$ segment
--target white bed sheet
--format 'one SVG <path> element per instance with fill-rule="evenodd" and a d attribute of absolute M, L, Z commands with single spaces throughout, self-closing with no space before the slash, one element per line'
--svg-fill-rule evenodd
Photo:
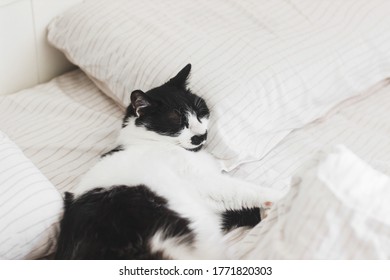
<path fill-rule="evenodd" d="M 374 169 L 343 145 L 337 145 L 332 150 L 317 152 L 318 163 L 310 161 L 294 175 L 290 192 L 273 206 L 267 218 L 254 229 L 249 231 L 241 241 L 233 243 L 230 249 L 238 254 L 233 254 L 233 258 L 251 259 L 384 259 L 390 259 L 390 221 L 388 213 L 390 212 L 390 177 Z"/>
<path fill-rule="evenodd" d="M 300 129 L 293 131 L 280 143 L 261 161 L 245 164 L 232 172 L 233 175 L 275 189 L 279 189 L 287 192 L 290 188 L 293 177 L 301 172 L 315 167 L 328 152 L 335 146 L 340 144 L 345 146 L 371 167 L 390 177 L 390 91 L 389 80 L 385 80 L 370 89 L 357 98 L 341 103 L 324 117 Z M 264 236 L 271 233 L 267 223 L 280 226 L 282 216 L 278 213 L 274 213 L 269 217 L 270 221 L 265 221 L 249 231 L 239 242 L 235 242 L 232 247 L 232 257 L 237 258 L 277 258 L 281 258 L 280 253 L 264 252 L 272 248 L 265 246 L 262 242 Z M 364 252 L 368 248 L 363 248 L 369 240 L 373 241 L 377 236 L 367 235 L 361 244 L 349 244 L 348 248 L 338 248 L 339 255 L 329 252 L 325 255 L 310 253 L 313 248 L 308 247 L 311 241 L 307 239 L 306 248 L 299 248 L 299 252 L 295 252 L 295 256 L 300 256 L 304 258 L 329 258 L 333 259 L 344 258 L 377 258 L 369 254 L 359 254 L 363 252 L 355 252 L 349 255 L 344 253 L 351 253 L 351 246 Z M 305 205 L 295 206 L 300 208 L 309 215 L 321 222 L 321 216 L 318 216 L 318 205 L 311 203 L 310 199 L 305 199 Z M 332 230 L 336 232 L 344 233 L 351 225 L 334 223 Z M 300 220 L 300 216 L 295 216 L 295 220 L 290 223 L 307 223 Z M 324 208 L 324 213 L 333 211 L 335 216 L 338 212 Z M 331 240 L 333 245 L 341 240 Z M 363 210 L 360 217 L 366 216 Z M 322 240 L 331 236 L 326 234 Z M 359 178 L 360 174 L 356 174 L 355 179 Z M 384 232 L 379 230 L 378 236 Z M 355 191 L 350 187 L 351 194 Z M 367 198 L 370 197 L 371 193 L 367 193 Z M 368 189 L 373 186 L 364 186 Z M 341 234 L 339 236 L 346 237 Z"/>

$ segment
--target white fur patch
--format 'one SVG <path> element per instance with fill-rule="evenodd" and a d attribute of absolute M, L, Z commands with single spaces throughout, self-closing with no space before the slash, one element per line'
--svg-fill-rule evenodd
<path fill-rule="evenodd" d="M 207 118 L 203 118 L 199 121 L 197 117 L 197 116 L 192 113 L 187 114 L 188 122 L 188 128 L 183 129 L 178 137 L 179 142 L 181 146 L 187 149 L 193 149 L 205 143 L 205 141 L 197 145 L 193 145 L 191 141 L 192 136 L 197 136 L 205 134 L 207 131 L 208 124 L 208 120 Z"/>
<path fill-rule="evenodd" d="M 152 253 L 162 252 L 164 256 L 174 259 L 190 260 L 191 259 L 220 259 L 225 258 L 225 254 L 223 248 L 222 248 L 216 244 L 209 243 L 208 246 L 203 246 L 206 244 L 200 244 L 196 241 L 193 245 L 186 242 L 186 236 L 180 237 L 163 238 L 164 234 L 159 230 L 151 239 L 149 243 Z"/>
<path fill-rule="evenodd" d="M 208 119 L 204 118 L 200 119 L 200 122 L 197 117 L 197 116 L 191 113 L 189 113 L 187 117 L 188 117 L 189 129 L 194 135 L 201 135 L 206 133 L 208 125 Z"/>

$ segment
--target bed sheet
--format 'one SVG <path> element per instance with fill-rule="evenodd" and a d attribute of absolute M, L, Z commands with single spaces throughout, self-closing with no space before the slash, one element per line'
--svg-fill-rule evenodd
<path fill-rule="evenodd" d="M 334 146 L 341 145 L 346 147 L 371 167 L 390 177 L 390 84 L 388 79 L 370 89 L 357 98 L 343 102 L 322 118 L 300 129 L 295 130 L 284 139 L 265 157 L 261 161 L 245 164 L 233 171 L 232 175 L 246 179 L 260 185 L 267 186 L 274 189 L 279 189 L 287 193 L 291 188 L 294 175 L 314 167 L 321 162 L 321 158 L 332 150 Z M 269 233 L 266 220 L 241 236 L 241 240 L 232 244 L 232 258 L 267 258 L 265 252 L 268 248 L 259 246 L 265 234 Z M 332 231 L 343 233 L 348 224 L 340 225 L 334 224 Z M 271 224 L 280 223 L 280 217 L 275 213 L 269 217 Z M 301 255 L 312 259 L 313 255 L 307 255 L 307 250 L 302 250 Z M 319 205 L 308 206 L 310 199 L 306 207 L 313 207 L 312 217 Z M 310 214 L 310 209 L 303 208 L 306 212 Z M 340 254 L 335 257 L 331 254 L 333 258 L 340 258 Z M 317 220 L 321 220 L 321 216 L 316 216 Z M 356 173 L 356 180 L 361 175 Z M 299 222 L 299 217 L 297 217 L 295 222 Z M 363 258 L 368 256 L 363 254 Z"/>
<path fill-rule="evenodd" d="M 230 248 L 233 253 L 231 257 L 235 259 L 323 259 L 340 260 L 371 259 L 375 260 L 384 259 L 390 259 L 390 220 L 388 214 L 390 210 L 390 177 L 374 169 L 368 164 L 343 145 L 336 145 L 330 150 L 317 152 L 317 162 L 310 161 L 293 176 L 290 192 L 273 206 L 267 218 L 253 229 L 240 236 L 244 239 L 238 242 L 232 242 Z"/>
<path fill-rule="evenodd" d="M 59 191 L 71 191 L 77 184 L 80 177 L 94 164 L 99 155 L 110 149 L 116 138 L 116 134 L 120 128 L 123 111 L 101 92 L 81 70 L 76 70 L 58 77 L 47 83 L 9 95 L 0 97 L 0 130 L 4 132 L 22 149 L 24 153 L 41 171 Z"/>

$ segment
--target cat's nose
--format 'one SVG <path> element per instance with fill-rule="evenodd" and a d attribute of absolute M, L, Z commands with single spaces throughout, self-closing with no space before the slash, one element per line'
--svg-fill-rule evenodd
<path fill-rule="evenodd" d="M 201 135 L 196 135 L 192 137 L 191 138 L 191 143 L 194 145 L 199 145 L 204 141 L 207 139 L 207 132 Z"/>

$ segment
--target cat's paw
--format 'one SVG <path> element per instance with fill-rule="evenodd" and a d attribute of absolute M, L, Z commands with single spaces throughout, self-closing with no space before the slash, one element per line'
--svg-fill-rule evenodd
<path fill-rule="evenodd" d="M 265 219 L 268 215 L 273 205 L 273 202 L 268 201 L 261 203 L 260 214 L 261 220 Z"/>
<path fill-rule="evenodd" d="M 260 205 L 264 208 L 271 208 L 273 206 L 273 202 L 269 201 L 267 201 L 261 204 L 263 205 Z"/>

